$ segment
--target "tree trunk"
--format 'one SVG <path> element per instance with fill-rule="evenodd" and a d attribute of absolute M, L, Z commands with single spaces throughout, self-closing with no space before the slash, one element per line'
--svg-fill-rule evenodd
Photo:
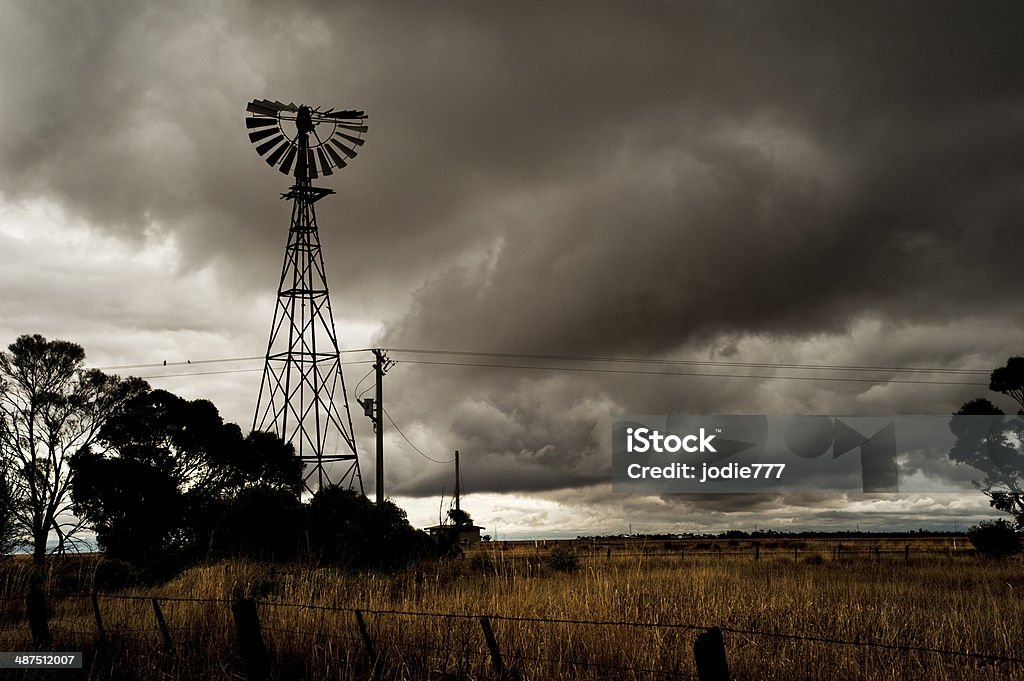
<path fill-rule="evenodd" d="M 37 566 L 41 566 L 45 564 L 47 544 L 48 532 L 44 531 L 36 530 L 33 537 L 33 563 Z"/>

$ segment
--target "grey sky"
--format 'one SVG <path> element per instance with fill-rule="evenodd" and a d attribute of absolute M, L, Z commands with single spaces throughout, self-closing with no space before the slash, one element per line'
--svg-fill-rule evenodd
<path fill-rule="evenodd" d="M 667 2 L 505 3 L 21 2 L 0 5 L 0 341 L 31 331 L 82 342 L 95 365 L 111 365 L 259 355 L 263 350 L 287 227 L 286 179 L 263 165 L 244 135 L 243 105 L 257 97 L 367 110 L 370 129 L 358 159 L 327 184 L 339 193 L 317 205 L 338 330 L 343 344 L 521 353 L 668 357 L 763 362 L 989 368 L 1024 350 L 1017 290 L 1024 192 L 1024 49 L 1018 35 L 1024 12 L 1017 2 Z M 469 489 L 503 494 L 480 499 L 478 521 L 548 531 L 560 526 L 699 523 L 708 503 L 625 499 L 609 493 L 609 418 L 625 413 L 949 413 L 985 387 L 585 374 L 400 364 L 388 378 L 388 410 L 413 442 L 439 459 L 463 450 Z M 836 522 L 861 511 L 880 524 L 927 523 L 963 503 L 984 514 L 983 500 L 883 501 L 900 509 L 873 515 L 871 500 L 776 500 L 761 510 L 765 524 Z M 389 433 L 389 490 L 416 508 L 432 505 L 451 471 L 421 459 L 393 431 Z M 152 379 L 154 385 L 215 400 L 227 418 L 249 424 L 259 373 Z M 526 513 L 524 498 L 564 509 L 546 520 Z M 353 364 L 345 375 L 354 386 L 367 367 Z M 361 450 L 373 442 L 357 412 Z M 739 509 L 715 526 L 749 521 Z"/>

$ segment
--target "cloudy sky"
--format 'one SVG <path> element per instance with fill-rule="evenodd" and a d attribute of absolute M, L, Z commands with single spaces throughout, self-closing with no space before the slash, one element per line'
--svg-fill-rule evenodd
<path fill-rule="evenodd" d="M 367 110 L 370 128 L 359 157 L 325 184 L 338 193 L 316 205 L 338 332 L 343 346 L 531 355 L 709 361 L 709 365 L 598 362 L 398 352 L 386 383 L 386 407 L 409 440 L 438 461 L 462 451 L 468 511 L 500 538 L 605 532 L 777 528 L 947 528 L 991 514 L 980 495 L 839 496 L 816 493 L 695 499 L 613 494 L 610 481 L 611 418 L 625 414 L 947 414 L 971 397 L 987 395 L 986 375 L 774 368 L 764 364 L 991 369 L 1024 350 L 1024 307 L 1018 298 L 1024 203 L 1024 8 L 1017 2 L 576 2 L 562 3 L 116 2 L 5 0 L 0 15 L 0 344 L 28 332 L 80 342 L 93 366 L 162 365 L 121 370 L 188 397 L 212 399 L 228 420 L 251 424 L 260 377 L 260 361 L 201 362 L 259 356 L 265 349 L 288 224 L 287 179 L 263 164 L 245 136 L 244 107 L 254 97 Z M 423 458 L 387 423 L 387 489 L 420 525 L 436 522 L 441 492 L 452 493 L 452 471 Z M 367 488 L 372 490 L 372 435 L 360 410 L 354 414 Z M 352 389 L 370 368 L 353 352 L 345 375 Z M 515 369 L 454 364 L 527 365 Z"/>

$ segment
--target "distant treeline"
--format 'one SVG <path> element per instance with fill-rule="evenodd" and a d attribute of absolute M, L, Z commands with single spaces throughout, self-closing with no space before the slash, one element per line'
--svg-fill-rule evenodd
<path fill-rule="evenodd" d="M 599 541 L 644 540 L 681 540 L 692 539 L 697 540 L 720 539 L 783 539 L 787 538 L 802 539 L 885 539 L 963 537 L 967 531 L 945 531 L 918 529 L 920 530 L 875 532 L 865 531 L 814 531 L 782 532 L 771 530 L 748 532 L 733 530 L 716 533 L 633 534 L 577 536 L 576 540 Z"/>

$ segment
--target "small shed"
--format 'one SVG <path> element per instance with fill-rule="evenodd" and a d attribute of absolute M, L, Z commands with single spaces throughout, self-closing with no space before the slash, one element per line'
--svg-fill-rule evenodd
<path fill-rule="evenodd" d="M 443 524 L 425 528 L 429 535 L 438 543 L 447 543 L 465 548 L 479 544 L 481 540 L 480 530 L 485 529 L 484 527 L 475 525 L 467 525 Z"/>

